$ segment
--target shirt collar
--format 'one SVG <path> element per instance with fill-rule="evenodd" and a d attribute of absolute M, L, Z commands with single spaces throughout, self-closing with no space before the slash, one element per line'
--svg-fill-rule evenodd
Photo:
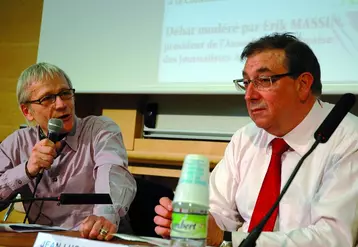
<path fill-rule="evenodd" d="M 302 120 L 300 124 L 298 125 L 292 130 L 284 136 L 282 137 L 290 147 L 294 150 L 301 156 L 302 156 L 308 151 L 315 141 L 314 137 L 314 133 L 318 127 L 322 122 L 327 113 L 326 109 L 329 107 L 327 103 L 319 102 L 317 100 L 306 117 Z M 273 139 L 277 137 L 268 133 L 267 141 L 265 145 L 267 148 Z"/>
<path fill-rule="evenodd" d="M 74 125 L 70 133 L 67 134 L 63 139 L 63 141 L 67 143 L 70 148 L 75 151 L 77 151 L 78 147 L 78 142 L 81 124 L 81 123 L 80 119 L 76 116 L 74 116 L 75 122 L 74 120 Z M 39 125 L 38 124 L 36 128 L 37 130 L 37 142 L 38 142 L 47 137 L 44 133 Z"/>
<path fill-rule="evenodd" d="M 73 151 L 77 151 L 78 147 L 78 141 L 80 133 L 81 123 L 80 119 L 76 116 L 74 116 L 74 125 L 71 131 L 64 139 L 64 140 Z"/>
<path fill-rule="evenodd" d="M 47 138 L 49 137 L 45 134 L 40 126 L 37 127 L 38 133 L 38 141 L 40 141 Z M 55 142 L 60 141 L 65 138 L 68 134 L 69 133 L 61 133 L 58 135 L 56 140 L 51 140 Z"/>

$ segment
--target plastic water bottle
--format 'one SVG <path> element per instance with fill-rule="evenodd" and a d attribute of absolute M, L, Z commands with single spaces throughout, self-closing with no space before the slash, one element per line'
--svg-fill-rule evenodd
<path fill-rule="evenodd" d="M 175 196 L 173 202 L 173 208 L 171 230 L 171 238 L 170 245 L 173 247 L 205 247 L 207 235 L 209 200 L 208 182 L 209 174 L 209 161 L 205 156 L 199 155 L 187 155 L 184 161 L 182 171 L 177 188 L 176 187 Z"/>
<path fill-rule="evenodd" d="M 207 228 L 208 216 L 208 211 L 207 207 L 202 206 L 189 203 L 182 203 L 178 202 L 173 204 L 172 224 L 171 235 L 171 247 L 206 247 Z"/>

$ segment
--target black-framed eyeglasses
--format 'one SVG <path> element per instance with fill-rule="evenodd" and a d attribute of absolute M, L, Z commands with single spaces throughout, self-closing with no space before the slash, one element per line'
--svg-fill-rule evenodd
<path fill-rule="evenodd" d="M 233 84 L 234 83 L 237 90 L 242 90 L 246 91 L 246 90 L 250 83 L 252 83 L 255 88 L 259 90 L 265 90 L 269 89 L 272 85 L 274 83 L 278 80 L 286 76 L 291 76 L 297 73 L 289 72 L 287 73 L 279 74 L 268 76 L 260 76 L 256 78 L 249 80 L 251 79 L 244 79 L 246 78 L 241 79 L 237 79 L 233 80 Z"/>
<path fill-rule="evenodd" d="M 27 104 L 38 104 L 47 106 L 48 105 L 53 104 L 56 100 L 57 97 L 59 97 L 63 100 L 68 100 L 74 97 L 75 91 L 75 89 L 71 88 L 73 89 L 67 89 L 63 90 L 56 94 L 50 94 L 43 97 L 37 100 L 35 100 L 24 102 Z"/>

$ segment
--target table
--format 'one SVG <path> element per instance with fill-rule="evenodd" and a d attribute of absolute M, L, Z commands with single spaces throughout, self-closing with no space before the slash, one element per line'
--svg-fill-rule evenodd
<path fill-rule="evenodd" d="M 27 233 L 4 232 L 0 232 L 0 247 L 32 247 L 34 243 L 37 236 L 37 232 Z M 58 231 L 56 232 L 50 232 L 48 233 L 75 237 L 80 237 L 80 233 L 77 231 Z M 113 238 L 110 242 L 111 243 L 118 243 L 132 245 L 146 245 L 148 246 L 150 244 L 138 242 L 130 242 L 122 240 L 117 238 Z"/>

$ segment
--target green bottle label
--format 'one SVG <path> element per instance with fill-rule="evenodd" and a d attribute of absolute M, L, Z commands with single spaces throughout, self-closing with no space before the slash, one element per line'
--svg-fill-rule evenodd
<path fill-rule="evenodd" d="M 171 233 L 170 236 L 176 238 L 180 238 L 201 239 L 206 239 L 207 235 L 207 225 L 208 217 L 207 215 L 182 213 L 173 212 L 172 215 Z"/>

